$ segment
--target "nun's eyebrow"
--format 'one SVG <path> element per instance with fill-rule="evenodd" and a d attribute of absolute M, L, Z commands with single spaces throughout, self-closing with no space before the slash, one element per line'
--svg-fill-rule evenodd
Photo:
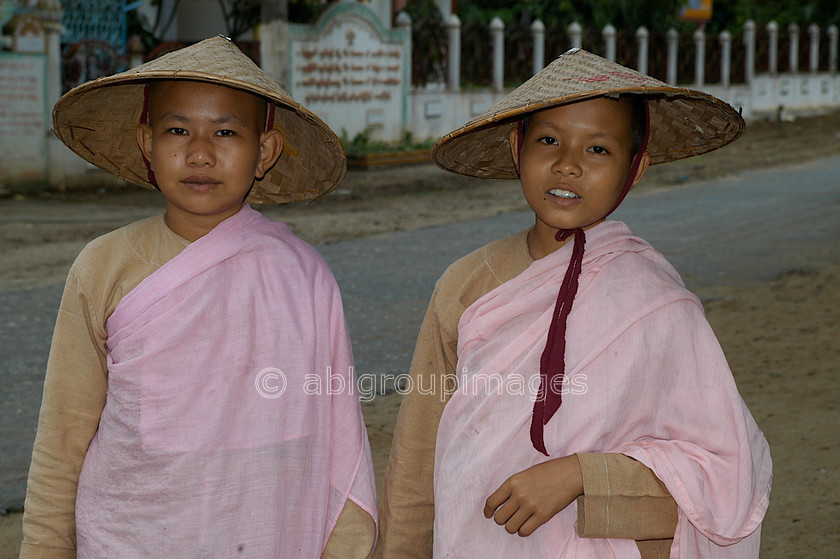
<path fill-rule="evenodd" d="M 246 122 L 241 118 L 232 114 L 225 114 L 211 120 L 212 123 L 218 125 L 223 124 L 234 123 L 245 126 Z M 168 111 L 160 115 L 159 119 L 173 120 L 177 122 L 188 123 L 191 119 L 184 115 L 176 111 Z"/>

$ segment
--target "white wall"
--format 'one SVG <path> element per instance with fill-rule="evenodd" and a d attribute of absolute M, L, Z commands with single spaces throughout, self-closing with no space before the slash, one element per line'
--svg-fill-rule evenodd
<path fill-rule="evenodd" d="M 409 93 L 407 128 L 416 140 L 436 139 L 466 123 L 486 110 L 504 97 L 504 93 L 494 91 L 489 88 L 481 88 L 468 91 L 452 92 L 439 85 L 432 85 L 422 88 L 418 88 Z"/>
<path fill-rule="evenodd" d="M 701 90 L 724 100 L 737 109 L 742 107 L 744 119 L 775 118 L 781 115 L 812 114 L 840 109 L 840 74 L 823 73 L 780 74 L 774 77 L 764 74 L 757 74 L 752 86 L 740 85 L 725 87 L 713 84 L 706 84 Z"/>

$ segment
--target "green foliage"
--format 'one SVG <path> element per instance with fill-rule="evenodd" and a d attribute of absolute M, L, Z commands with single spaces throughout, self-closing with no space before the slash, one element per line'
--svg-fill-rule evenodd
<path fill-rule="evenodd" d="M 218 0 L 221 9 L 224 15 L 227 32 L 227 36 L 235 42 L 242 35 L 256 26 L 260 22 L 261 6 L 261 0 Z"/>
<path fill-rule="evenodd" d="M 477 19 L 487 24 L 495 16 L 500 17 L 506 25 L 516 21 L 529 23 L 535 19 L 541 19 L 547 28 L 559 25 L 565 26 L 575 21 L 586 27 L 595 27 L 599 29 L 610 23 L 617 27 L 631 27 L 661 25 L 672 25 L 676 20 L 677 7 L 682 0 L 613 0 L 609 1 L 597 0 L 528 0 L 521 2 L 511 3 L 506 0 L 461 0 L 458 5 L 459 17 L 464 21 Z"/>
<path fill-rule="evenodd" d="M 817 23 L 820 27 L 824 28 L 833 23 L 840 24 L 840 4 L 835 0 L 736 0 L 727 2 L 718 1 L 713 6 L 713 19 L 709 26 L 711 31 L 721 31 L 726 29 L 732 32 L 742 29 L 745 21 L 752 19 L 761 29 L 772 20 L 779 24 L 780 28 L 784 28 L 791 23 L 796 23 L 805 28 L 812 23 Z"/>
<path fill-rule="evenodd" d="M 663 32 L 673 26 L 679 31 L 689 31 L 694 29 L 695 23 L 679 21 L 676 17 L 684 0 L 528 0 L 512 3 L 507 0 L 458 0 L 458 14 L 463 23 L 478 20 L 487 26 L 493 17 L 499 16 L 506 25 L 514 22 L 529 23 L 538 18 L 549 28 L 557 26 L 565 27 L 576 20 L 584 29 L 591 28 L 600 30 L 609 22 L 618 29 L 628 28 L 635 29 L 642 25 L 653 31 Z M 745 21 L 752 18 L 760 27 L 765 25 L 773 19 L 782 27 L 795 22 L 803 28 L 813 22 L 824 28 L 832 23 L 840 24 L 840 3 L 835 0 L 716 0 L 713 5 L 712 21 L 707 24 L 707 33 L 717 33 L 725 29 L 731 32 L 741 31 Z"/>
<path fill-rule="evenodd" d="M 314 23 L 329 6 L 329 2 L 323 2 L 320 0 L 289 0 L 288 5 L 289 16 L 288 20 L 293 23 Z"/>
<path fill-rule="evenodd" d="M 346 153 L 356 155 L 391 152 L 408 151 L 431 148 L 434 144 L 434 139 L 429 139 L 422 141 L 416 141 L 410 131 L 404 132 L 402 138 L 396 142 L 387 142 L 372 139 L 372 130 L 366 128 L 357 134 L 351 139 L 345 128 L 341 130 L 340 141 Z"/>

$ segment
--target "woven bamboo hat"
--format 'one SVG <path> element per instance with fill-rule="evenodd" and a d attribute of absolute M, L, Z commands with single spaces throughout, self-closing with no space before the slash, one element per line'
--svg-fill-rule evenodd
<path fill-rule="evenodd" d="M 130 70 L 82 84 L 60 98 L 53 111 L 53 132 L 69 147 L 80 156 L 98 167 L 130 182 L 150 188 L 155 188 L 148 179 L 147 169 L 136 141 L 136 130 L 144 104 L 144 85 L 153 80 L 172 79 L 195 80 L 218 84 L 246 91 L 264 98 L 275 106 L 274 125 L 283 135 L 284 148 L 278 161 L 261 180 L 255 182 L 246 201 L 256 203 L 310 200 L 329 192 L 341 181 L 346 172 L 346 156 L 336 134 L 315 115 L 296 102 L 235 45 L 228 39 L 217 36 L 168 54 Z"/>
<path fill-rule="evenodd" d="M 511 124 L 530 112 L 601 96 L 614 97 L 623 94 L 644 95 L 648 100 L 650 129 L 647 149 L 651 156 L 651 164 L 663 163 L 702 154 L 723 146 L 737 138 L 745 128 L 744 119 L 730 105 L 706 93 L 675 87 L 581 49 L 572 49 L 559 57 L 488 110 L 465 125 L 443 137 L 433 149 L 432 158 L 439 167 L 460 174 L 482 178 L 518 179 L 510 151 L 508 136 Z"/>

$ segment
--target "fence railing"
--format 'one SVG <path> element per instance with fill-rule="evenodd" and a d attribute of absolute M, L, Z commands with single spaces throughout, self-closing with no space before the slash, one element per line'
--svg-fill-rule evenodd
<path fill-rule="evenodd" d="M 522 82 L 545 66 L 547 56 L 553 57 L 572 47 L 581 47 L 672 84 L 686 84 L 700 88 L 711 83 L 727 86 L 731 84 L 750 84 L 758 73 L 774 76 L 780 73 L 826 72 L 836 73 L 838 69 L 838 27 L 832 24 L 823 29 L 814 22 L 803 29 L 792 23 L 782 30 L 775 20 L 760 28 L 753 20 L 746 21 L 739 37 L 725 30 L 717 35 L 708 35 L 701 28 L 689 35 L 672 28 L 664 32 L 652 31 L 643 26 L 635 30 L 618 30 L 610 23 L 600 30 L 585 29 L 575 21 L 564 28 L 548 28 L 538 19 L 529 25 L 513 24 L 508 27 L 496 16 L 487 27 L 472 21 L 463 25 L 454 13 L 444 21 L 446 44 L 437 48 L 443 55 L 443 72 L 435 71 L 435 75 L 444 74 L 447 89 L 458 90 L 464 85 L 489 86 L 498 91 Z M 411 83 L 421 86 L 433 80 L 416 52 Z M 410 27 L 412 22 L 403 17 L 403 26 Z M 415 41 L 415 49 L 428 49 Z"/>

